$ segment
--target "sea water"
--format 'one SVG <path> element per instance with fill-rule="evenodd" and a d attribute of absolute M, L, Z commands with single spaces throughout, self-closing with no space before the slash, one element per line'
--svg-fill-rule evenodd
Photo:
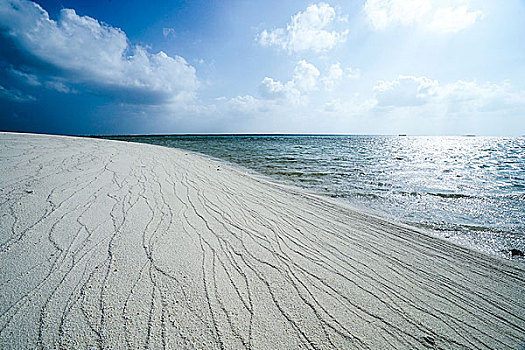
<path fill-rule="evenodd" d="M 112 138 L 185 149 L 201 153 L 240 165 L 281 182 L 302 187 L 309 191 L 336 198 L 352 206 L 404 223 L 422 228 L 447 239 L 496 255 L 510 257 L 511 248 L 525 251 L 525 137 L 445 137 L 290 135 L 225 135 L 171 136 L 129 136 Z"/>

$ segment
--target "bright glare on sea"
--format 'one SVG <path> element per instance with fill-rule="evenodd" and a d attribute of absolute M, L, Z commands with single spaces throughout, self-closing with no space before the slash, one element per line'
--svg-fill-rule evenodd
<path fill-rule="evenodd" d="M 463 137 L 339 136 L 276 135 L 272 136 L 149 136 L 117 137 L 124 140 L 148 143 L 191 150 L 234 163 L 279 181 L 305 188 L 310 191 L 337 198 L 353 206 L 405 223 L 423 228 L 448 239 L 489 253 L 508 257 L 510 249 L 525 251 L 525 138 Z"/>

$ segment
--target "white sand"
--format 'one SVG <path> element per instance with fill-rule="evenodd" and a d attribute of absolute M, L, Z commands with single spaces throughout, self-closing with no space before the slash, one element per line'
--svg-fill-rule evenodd
<path fill-rule="evenodd" d="M 518 349 L 525 344 L 525 269 L 516 263 L 468 250 L 413 229 L 349 209 L 332 201 L 260 179 L 216 161 L 187 152 L 154 146 L 102 140 L 0 133 L 0 349 L 64 348 L 81 349 L 165 348 L 290 349 L 294 348 L 331 349 L 376 349 L 457 348 Z"/>

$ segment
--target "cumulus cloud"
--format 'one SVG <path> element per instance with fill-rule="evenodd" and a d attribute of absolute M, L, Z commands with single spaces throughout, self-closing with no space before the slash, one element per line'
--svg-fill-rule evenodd
<path fill-rule="evenodd" d="M 275 80 L 269 77 L 264 78 L 259 87 L 259 91 L 262 97 L 269 100 L 286 100 L 286 101 L 294 104 L 298 104 L 302 103 L 304 94 L 317 90 L 320 72 L 314 65 L 304 60 L 299 61 L 294 69 L 292 79 L 284 83 Z"/>
<path fill-rule="evenodd" d="M 340 82 L 343 78 L 344 74 L 344 72 L 340 65 L 340 63 L 338 63 L 331 65 L 328 69 L 325 75 L 322 79 L 322 81 L 324 85 L 327 90 L 332 90 L 335 88 L 336 84 Z"/>
<path fill-rule="evenodd" d="M 257 109 L 261 112 L 263 104 L 267 106 L 266 111 L 276 106 L 301 107 L 307 106 L 311 97 L 320 95 L 324 92 L 330 92 L 338 84 L 345 79 L 355 79 L 359 74 L 359 70 L 352 68 L 342 68 L 340 63 L 336 63 L 329 66 L 323 73 L 313 64 L 305 60 L 299 60 L 296 65 L 291 76 L 290 80 L 283 82 L 270 77 L 265 77 L 261 82 L 259 86 L 259 92 L 260 98 L 253 97 L 249 95 L 245 96 L 239 96 L 229 100 L 231 106 L 237 106 L 236 110 L 248 111 Z"/>
<path fill-rule="evenodd" d="M 401 75 L 396 79 L 389 81 L 379 81 L 374 89 L 378 107 L 414 107 L 426 105 L 438 105 L 444 108 L 449 113 L 489 112 L 493 111 L 518 110 L 525 108 L 525 91 L 516 89 L 509 82 L 497 83 L 488 82 L 480 83 L 473 81 L 458 81 L 446 84 L 440 84 L 437 80 L 433 80 L 423 76 L 418 77 L 409 75 L 405 76 Z"/>
<path fill-rule="evenodd" d="M 259 90 L 263 97 L 269 99 L 285 99 L 297 101 L 300 97 L 318 90 L 322 87 L 326 90 L 330 91 L 334 89 L 336 85 L 346 79 L 354 79 L 359 77 L 360 73 L 359 69 L 351 68 L 342 68 L 340 63 L 335 63 L 329 66 L 322 74 L 316 66 L 305 60 L 299 60 L 295 68 L 291 79 L 284 83 L 275 80 L 269 77 L 265 77 L 261 83 Z"/>
<path fill-rule="evenodd" d="M 299 91 L 294 88 L 293 82 L 290 81 L 284 84 L 269 77 L 265 77 L 261 83 L 259 87 L 259 91 L 262 97 L 269 99 L 284 99 L 289 98 L 293 95 L 298 95 Z"/>
<path fill-rule="evenodd" d="M 429 101 L 429 99 L 438 95 L 438 82 L 425 77 L 406 76 L 400 75 L 397 80 L 387 81 L 379 81 L 374 89 L 379 105 L 386 106 L 414 106 L 423 104 Z"/>
<path fill-rule="evenodd" d="M 64 82 L 44 84 L 44 85 L 66 93 L 67 88 L 65 82 L 84 85 L 98 91 L 105 89 L 116 98 L 135 103 L 159 104 L 176 101 L 186 101 L 192 98 L 199 85 L 194 68 L 179 56 L 171 57 L 163 52 L 151 53 L 144 47 L 130 44 L 126 34 L 121 30 L 102 23 L 87 16 L 80 16 L 72 9 L 61 10 L 56 21 L 50 18 L 47 12 L 36 3 L 25 0 L 6 0 L 0 2 L 0 34 L 5 39 L 11 40 L 19 49 L 39 62 L 32 67 L 24 68 L 36 70 L 43 64 L 53 67 L 52 76 L 46 78 L 54 81 L 57 76 Z"/>
<path fill-rule="evenodd" d="M 264 112 L 301 107 L 306 105 L 308 101 L 308 95 L 314 91 L 318 90 L 321 73 L 314 65 L 304 60 L 301 60 L 297 62 L 290 80 L 283 82 L 270 77 L 265 77 L 261 82 L 259 86 L 259 97 L 255 97 L 250 95 L 241 95 L 230 99 L 222 98 L 216 99 L 224 104 L 230 111 L 239 112 L 246 114 L 251 114 L 259 112 Z"/>
<path fill-rule="evenodd" d="M 351 79 L 356 79 L 360 77 L 360 70 L 356 68 L 349 67 L 344 69 L 342 68 L 340 62 L 333 64 L 327 69 L 325 73 L 321 78 L 321 80 L 326 90 L 330 91 L 334 90 L 336 86 L 346 78 Z"/>
<path fill-rule="evenodd" d="M 293 16 L 285 28 L 278 28 L 270 31 L 264 30 L 258 36 L 258 41 L 261 45 L 266 47 L 273 46 L 288 52 L 293 53 L 311 50 L 315 52 L 321 52 L 329 50 L 336 46 L 337 44 L 345 41 L 348 34 L 348 30 L 341 31 L 329 30 L 337 21 L 342 21 L 343 19 L 337 16 L 335 9 L 326 3 L 321 3 L 308 6 L 304 12 L 299 12 Z"/>
<path fill-rule="evenodd" d="M 468 1 L 461 5 L 457 5 L 457 1 L 447 0 L 367 0 L 364 6 L 365 13 L 372 27 L 376 30 L 382 30 L 395 25 L 419 25 L 429 30 L 445 33 L 451 33 L 460 31 L 474 24 L 478 19 L 482 18 L 483 14 L 480 10 L 473 10 L 469 8 Z"/>
<path fill-rule="evenodd" d="M 294 70 L 293 79 L 292 81 L 295 87 L 301 91 L 306 92 L 312 91 L 317 89 L 317 84 L 320 73 L 318 69 L 312 64 L 304 60 L 300 60 Z"/>
<path fill-rule="evenodd" d="M 258 99 L 250 95 L 245 95 L 243 96 L 238 96 L 231 99 L 227 101 L 229 108 L 237 112 L 245 113 L 253 113 L 264 110 L 267 108 L 263 100 Z"/>
<path fill-rule="evenodd" d="M 332 100 L 324 105 L 321 101 L 326 99 L 326 92 L 330 93 L 335 86 L 346 79 L 355 79 L 359 74 L 359 70 L 352 68 L 343 68 L 340 63 L 335 63 L 329 66 L 322 72 L 313 64 L 305 60 L 299 60 L 296 65 L 288 81 L 282 81 L 266 76 L 259 85 L 259 96 L 243 95 L 228 99 L 222 97 L 217 101 L 224 101 L 224 105 L 236 112 L 241 112 L 248 114 L 261 112 L 288 113 L 302 111 L 312 112 L 316 110 L 322 112 L 338 112 L 352 114 L 357 111 L 362 112 L 371 108 L 376 104 L 376 99 L 368 99 L 362 103 L 359 96 L 352 96 L 351 100 Z"/>

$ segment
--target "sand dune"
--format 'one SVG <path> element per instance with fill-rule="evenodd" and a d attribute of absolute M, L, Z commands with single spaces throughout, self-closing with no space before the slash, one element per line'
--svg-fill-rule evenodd
<path fill-rule="evenodd" d="M 518 349 L 525 344 L 525 269 L 521 265 L 459 247 L 411 228 L 347 208 L 328 200 L 246 174 L 240 170 L 189 152 L 154 146 L 103 140 L 0 133 L 0 349 L 61 348 L 137 349 L 141 348 L 312 349 Z"/>

